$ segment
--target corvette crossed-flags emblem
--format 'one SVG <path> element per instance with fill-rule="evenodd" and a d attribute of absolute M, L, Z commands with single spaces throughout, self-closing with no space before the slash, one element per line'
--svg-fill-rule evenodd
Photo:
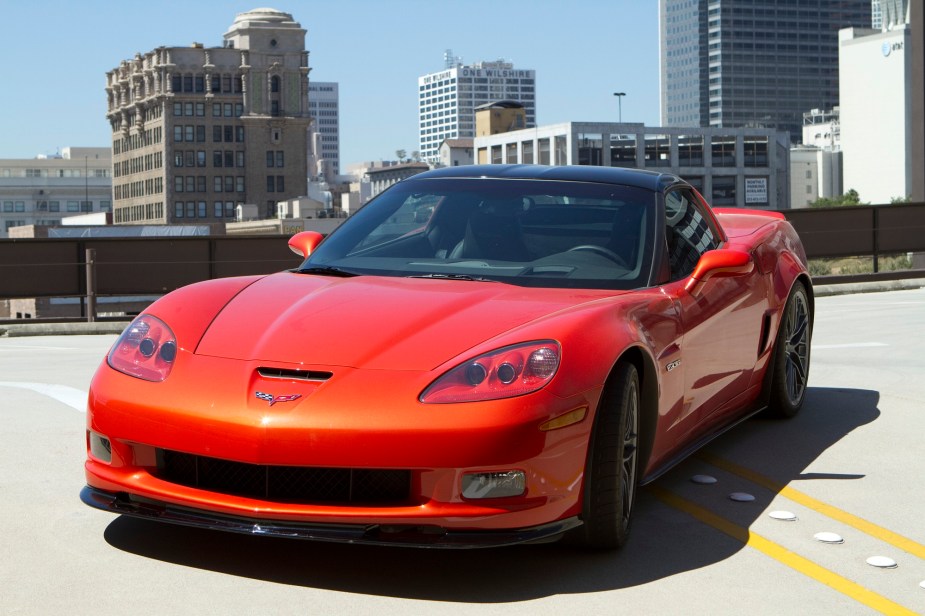
<path fill-rule="evenodd" d="M 284 395 L 276 396 L 263 392 L 257 391 L 255 395 L 259 399 L 267 401 L 270 407 L 276 403 L 293 401 L 302 397 L 301 394 Z"/>

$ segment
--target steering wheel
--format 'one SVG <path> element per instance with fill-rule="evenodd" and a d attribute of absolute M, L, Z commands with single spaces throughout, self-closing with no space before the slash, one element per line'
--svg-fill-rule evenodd
<path fill-rule="evenodd" d="M 596 253 L 605 257 L 613 261 L 624 268 L 628 267 L 623 258 L 608 248 L 598 245 L 581 245 L 570 248 L 567 252 L 578 251 L 588 251 Z"/>

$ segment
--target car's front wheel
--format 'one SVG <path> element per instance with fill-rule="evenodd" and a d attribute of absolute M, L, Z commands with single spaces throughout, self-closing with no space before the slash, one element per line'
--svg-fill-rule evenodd
<path fill-rule="evenodd" d="M 582 516 L 583 526 L 576 529 L 583 544 L 600 549 L 617 549 L 627 541 L 638 482 L 640 403 L 640 390 L 637 370 L 631 363 L 619 364 L 603 394 L 592 434 L 586 466 Z"/>
<path fill-rule="evenodd" d="M 772 366 L 773 374 L 771 384 L 770 411 L 780 417 L 793 417 L 798 413 L 804 400 L 809 376 L 812 318 L 808 296 L 805 286 L 800 282 L 796 282 L 792 289 L 782 316 L 782 321 L 779 329 Z"/>

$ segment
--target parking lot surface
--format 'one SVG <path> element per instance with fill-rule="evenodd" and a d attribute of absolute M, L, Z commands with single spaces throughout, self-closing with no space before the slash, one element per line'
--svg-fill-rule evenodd
<path fill-rule="evenodd" d="M 925 458 L 922 441 L 925 427 L 925 289 L 817 297 L 810 388 L 801 414 L 789 422 L 755 418 L 740 425 L 642 491 L 629 544 L 620 553 L 590 553 L 559 544 L 457 552 L 325 544 L 225 534 L 119 517 L 86 507 L 77 497 L 83 481 L 85 398 L 91 376 L 115 338 L 114 334 L 0 338 L 0 386 L 3 444 L 0 448 L 0 522 L 5 530 L 0 556 L 0 614 L 98 614 L 140 611 L 173 614 L 531 614 L 573 613 L 670 614 L 812 614 L 925 613 Z"/>

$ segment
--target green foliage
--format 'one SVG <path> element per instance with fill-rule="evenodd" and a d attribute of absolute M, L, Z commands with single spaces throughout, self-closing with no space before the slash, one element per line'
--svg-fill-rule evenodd
<path fill-rule="evenodd" d="M 892 197 L 890 201 L 891 204 L 907 203 L 911 202 L 911 195 L 906 196 Z"/>
<path fill-rule="evenodd" d="M 810 203 L 809 207 L 817 208 L 830 207 L 852 206 L 859 205 L 867 205 L 861 202 L 858 192 L 854 189 L 849 189 L 846 193 L 834 198 L 820 198 Z"/>

